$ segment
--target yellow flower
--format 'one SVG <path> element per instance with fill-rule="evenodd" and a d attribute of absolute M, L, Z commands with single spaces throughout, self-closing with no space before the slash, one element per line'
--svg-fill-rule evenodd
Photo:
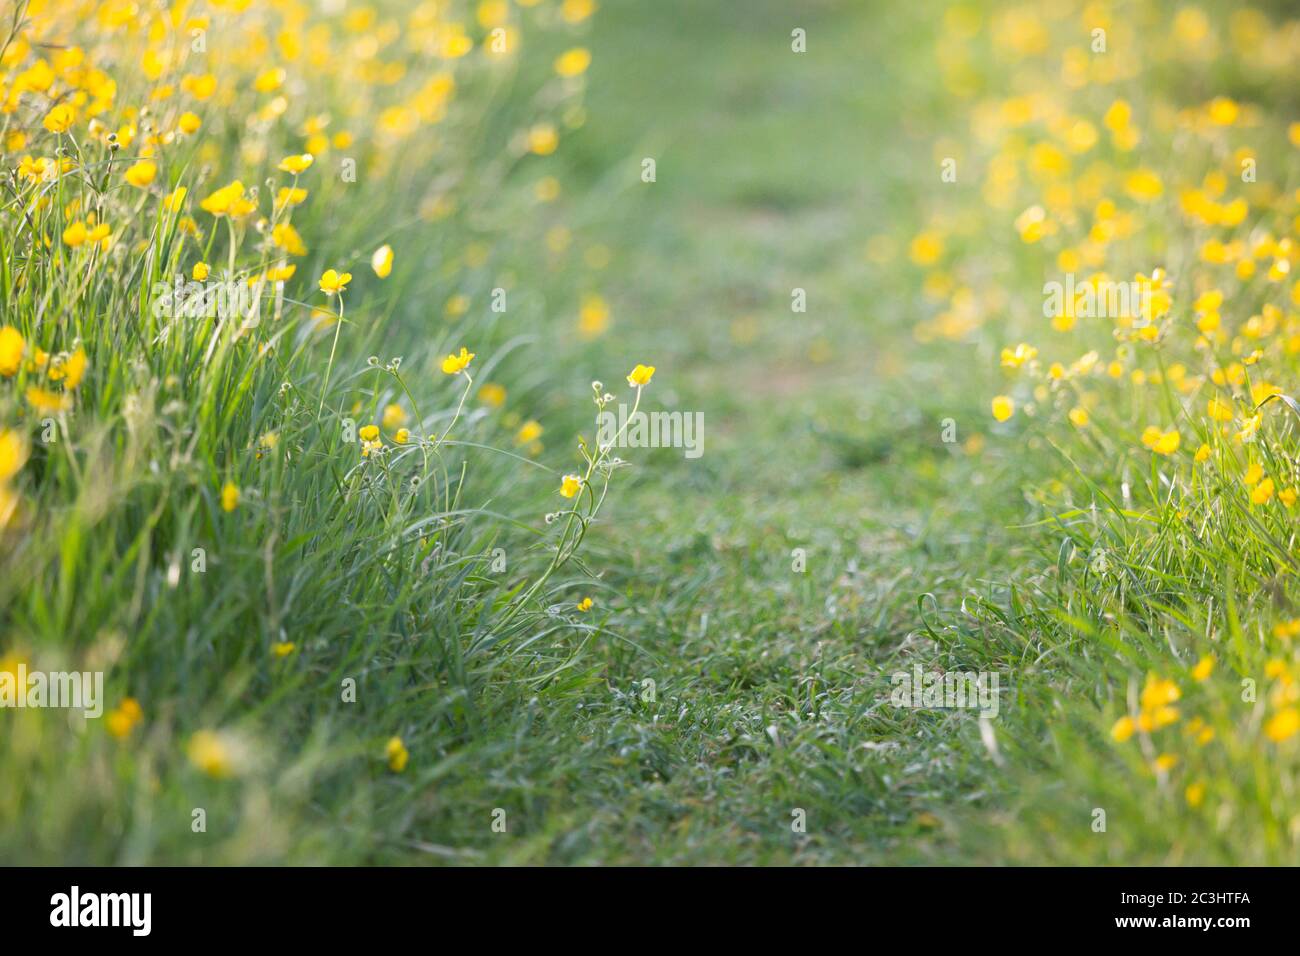
<path fill-rule="evenodd" d="M 1001 366 L 1011 368 L 1019 368 L 1027 362 L 1031 361 L 1038 355 L 1038 349 L 1026 343 L 1021 343 L 1014 348 L 1003 348 L 1001 354 Z"/>
<path fill-rule="evenodd" d="M 282 187 L 278 190 L 275 200 L 275 206 L 277 210 L 299 205 L 307 199 L 309 190 L 299 187 Z"/>
<path fill-rule="evenodd" d="M 1077 406 L 1071 410 L 1068 414 L 1070 422 L 1079 428 L 1083 428 L 1087 426 L 1090 420 L 1088 411 L 1081 406 Z"/>
<path fill-rule="evenodd" d="M 991 404 L 991 409 L 993 417 L 999 422 L 1004 422 L 1010 419 L 1015 413 L 1015 402 L 1011 397 L 1004 395 L 1000 395 L 993 398 Z"/>
<path fill-rule="evenodd" d="M 458 355 L 454 353 L 446 356 L 441 365 L 441 370 L 446 374 L 453 375 L 461 373 L 469 366 L 476 353 L 469 353 L 466 348 L 462 347 Z"/>
<path fill-rule="evenodd" d="M 1161 179 L 1154 171 L 1147 169 L 1140 169 L 1130 173 L 1125 182 L 1125 189 L 1131 197 L 1141 202 L 1149 202 L 1158 198 L 1163 194 L 1164 188 Z"/>
<path fill-rule="evenodd" d="M 580 492 L 583 486 L 583 479 L 576 475 L 565 475 L 563 477 L 560 492 L 565 498 L 572 498 Z"/>
<path fill-rule="evenodd" d="M 507 395 L 506 389 L 498 383 L 484 383 L 478 393 L 479 398 L 483 403 L 496 408 L 501 407 L 505 402 Z"/>
<path fill-rule="evenodd" d="M 1265 478 L 1252 489 L 1250 496 L 1251 504 L 1261 505 L 1267 503 L 1273 496 L 1275 488 L 1274 481 L 1270 478 Z"/>
<path fill-rule="evenodd" d="M 187 755 L 192 764 L 208 776 L 219 779 L 229 777 L 234 769 L 231 751 L 228 741 L 218 734 L 211 731 L 201 730 L 191 736 L 187 749 Z"/>
<path fill-rule="evenodd" d="M 28 453 L 26 440 L 21 433 L 11 429 L 0 429 L 0 483 L 5 482 L 19 471 L 25 462 Z"/>
<path fill-rule="evenodd" d="M 400 737 L 395 736 L 390 738 L 385 747 L 385 755 L 389 769 L 397 774 L 403 772 L 409 760 L 409 753 Z"/>
<path fill-rule="evenodd" d="M 1154 440 L 1150 446 L 1154 452 L 1167 456 L 1171 455 L 1178 450 L 1181 442 L 1180 433 L 1176 430 L 1171 430 L 1160 433 Z"/>
<path fill-rule="evenodd" d="M 138 188 L 145 188 L 154 181 L 157 171 L 157 165 L 153 162 L 146 160 L 142 160 L 129 167 L 125 172 L 124 177 L 129 184 Z"/>
<path fill-rule="evenodd" d="M 68 411 L 72 406 L 72 401 L 69 396 L 34 385 L 28 387 L 25 394 L 28 402 L 41 414 L 55 414 Z"/>
<path fill-rule="evenodd" d="M 278 165 L 277 169 L 296 175 L 300 174 L 308 169 L 312 165 L 314 158 L 309 152 L 304 154 L 287 156 L 282 159 Z"/>
<path fill-rule="evenodd" d="M 381 421 L 384 429 L 391 431 L 404 423 L 407 419 L 407 414 L 400 404 L 390 403 L 384 409 Z"/>
<path fill-rule="evenodd" d="M 289 255 L 302 256 L 307 254 L 307 249 L 299 233 L 291 224 L 286 222 L 278 224 L 272 228 L 272 242 L 277 246 L 284 249 Z"/>
<path fill-rule="evenodd" d="M 932 264 L 938 260 L 944 251 L 944 243 L 942 238 L 938 233 L 931 231 L 919 233 L 911 242 L 909 248 L 909 256 L 915 264 L 924 266 Z"/>
<path fill-rule="evenodd" d="M 240 502 L 240 490 L 236 485 L 229 481 L 227 481 L 221 490 L 221 506 L 225 512 L 233 512 L 238 506 Z"/>
<path fill-rule="evenodd" d="M 393 249 L 387 244 L 382 246 L 373 253 L 371 260 L 371 266 L 376 275 L 382 279 L 390 275 L 393 263 Z"/>
<path fill-rule="evenodd" d="M 1215 662 L 1212 655 L 1204 655 L 1198 662 L 1192 670 L 1192 676 L 1195 681 L 1202 682 L 1206 680 L 1211 674 L 1213 670 Z"/>
<path fill-rule="evenodd" d="M 188 135 L 196 132 L 200 129 L 202 122 L 200 118 L 194 112 L 186 111 L 179 117 L 177 122 L 178 128 L 181 132 Z"/>
<path fill-rule="evenodd" d="M 180 210 L 188 191 L 187 187 L 180 186 L 163 198 L 163 207 L 166 212 L 176 212 Z"/>
<path fill-rule="evenodd" d="M 193 279 L 201 282 L 207 279 L 210 273 L 210 268 L 205 262 L 199 262 L 194 265 L 191 275 Z"/>
<path fill-rule="evenodd" d="M 283 658 L 288 656 L 294 652 L 297 645 L 293 642 L 281 642 L 276 642 L 271 645 L 271 651 L 274 656 L 278 658 Z"/>
<path fill-rule="evenodd" d="M 589 597 L 585 597 L 576 604 L 577 611 L 586 612 L 590 610 L 593 605 L 593 600 Z"/>
<path fill-rule="evenodd" d="M 215 93 L 217 86 L 217 78 L 211 73 L 200 75 L 186 75 L 181 80 L 181 89 L 200 101 L 208 99 Z"/>
<path fill-rule="evenodd" d="M 0 376 L 11 377 L 15 375 L 21 366 L 25 345 L 24 338 L 17 329 L 11 326 L 2 326 L 0 330 Z"/>
<path fill-rule="evenodd" d="M 79 347 L 76 351 L 59 361 L 50 370 L 50 378 L 56 380 L 62 380 L 65 391 L 75 390 L 83 380 L 85 372 L 88 366 L 88 362 L 84 348 Z"/>
<path fill-rule="evenodd" d="M 270 268 L 264 274 L 264 279 L 269 283 L 283 283 L 288 281 L 296 272 L 296 265 L 291 264 L 287 265 L 282 265 Z M 255 283 L 256 277 L 250 280 L 250 285 Z"/>
<path fill-rule="evenodd" d="M 1111 735 L 1114 740 L 1120 743 L 1126 742 L 1132 737 L 1136 727 L 1135 723 L 1132 717 L 1126 715 L 1119 718 L 1112 727 L 1111 731 Z"/>
<path fill-rule="evenodd" d="M 76 120 L 76 112 L 73 106 L 67 103 L 62 103 L 53 107 L 46 115 L 43 120 L 43 126 L 52 133 L 62 133 L 67 131 Z"/>
<path fill-rule="evenodd" d="M 1240 107 L 1234 100 L 1223 96 L 1217 96 L 1207 106 L 1207 114 L 1211 121 L 1217 125 L 1229 126 L 1235 123 L 1240 113 Z"/>
<path fill-rule="evenodd" d="M 534 420 L 529 420 L 520 427 L 515 438 L 516 444 L 521 445 L 530 444 L 542 435 L 544 430 L 542 425 L 538 422 Z"/>
<path fill-rule="evenodd" d="M 1185 793 L 1185 798 L 1188 805 L 1193 808 L 1197 808 L 1203 803 L 1206 789 L 1204 784 L 1200 782 L 1195 782 L 1186 786 Z"/>
<path fill-rule="evenodd" d="M 656 370 L 654 366 L 646 366 L 638 363 L 627 377 L 628 385 L 639 388 L 650 384 L 652 378 Z"/>
<path fill-rule="evenodd" d="M 87 241 L 88 231 L 84 222 L 80 221 L 76 221 L 67 226 L 62 234 L 62 241 L 71 248 L 75 248 Z"/>
<path fill-rule="evenodd" d="M 110 734 L 116 738 L 121 739 L 129 735 L 133 729 L 143 718 L 142 709 L 134 698 L 126 697 L 119 706 L 106 715 L 106 725 Z"/>
<path fill-rule="evenodd" d="M 379 426 L 371 424 L 362 427 L 358 433 L 360 439 L 364 442 L 373 442 L 378 440 L 380 432 Z"/>
<path fill-rule="evenodd" d="M 609 308 L 603 297 L 595 294 L 584 295 L 580 306 L 578 330 L 581 337 L 589 340 L 597 337 L 607 329 L 609 324 Z"/>
<path fill-rule="evenodd" d="M 1281 742 L 1295 735 L 1300 729 L 1300 709 L 1290 707 L 1276 713 L 1265 725 L 1264 730 L 1269 739 L 1275 742 Z"/>
<path fill-rule="evenodd" d="M 1202 463 L 1210 458 L 1211 454 L 1211 449 L 1209 445 L 1203 443 L 1198 449 L 1194 457 L 1195 462 Z"/>
<path fill-rule="evenodd" d="M 1232 406 L 1216 397 L 1212 397 L 1207 404 L 1207 413 L 1212 420 L 1224 422 L 1232 420 L 1233 416 Z"/>
<path fill-rule="evenodd" d="M 393 440 L 396 444 L 403 445 L 409 442 L 410 436 L 410 431 L 406 428 L 400 428 L 394 433 Z"/>
<path fill-rule="evenodd" d="M 332 269 L 326 269 L 320 278 L 320 290 L 327 295 L 332 295 L 337 292 L 341 292 L 348 287 L 348 283 L 352 281 L 352 272 L 336 272 Z"/>
<path fill-rule="evenodd" d="M 1167 772 L 1177 765 L 1179 757 L 1173 754 L 1166 753 L 1158 755 L 1153 764 L 1156 771 L 1161 772 Z"/>
<path fill-rule="evenodd" d="M 572 77 L 584 73 L 589 67 L 591 60 L 591 54 L 586 48 L 577 47 L 568 50 L 555 60 L 554 65 L 555 72 L 562 77 Z"/>
<path fill-rule="evenodd" d="M 558 145 L 558 135 L 554 126 L 548 123 L 543 123 L 533 126 L 528 132 L 528 147 L 531 152 L 537 155 L 548 155 L 555 152 Z"/>
<path fill-rule="evenodd" d="M 1162 706 L 1176 702 L 1181 696 L 1181 691 L 1172 680 L 1159 678 L 1154 674 L 1149 674 L 1141 694 L 1141 705 L 1144 711 L 1153 711 Z"/>
<path fill-rule="evenodd" d="M 256 203 L 245 196 L 245 188 L 241 181 L 236 180 L 224 187 L 219 188 L 200 202 L 200 207 L 211 214 L 218 217 L 226 215 L 237 218 L 247 215 L 257 208 Z"/>

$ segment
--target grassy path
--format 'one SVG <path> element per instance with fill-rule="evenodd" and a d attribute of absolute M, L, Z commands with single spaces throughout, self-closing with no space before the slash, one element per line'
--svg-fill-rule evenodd
<path fill-rule="evenodd" d="M 826 17 L 792 25 L 776 4 L 759 4 L 740 21 L 693 3 L 650 8 L 631 4 L 609 8 L 599 22 L 589 121 L 571 147 L 575 164 L 635 173 L 645 155 L 657 160 L 657 182 L 625 188 L 590 221 L 616 253 L 603 282 L 616 313 L 612 332 L 593 349 L 593 368 L 643 361 L 658 364 L 654 406 L 704 411 L 705 455 L 692 462 L 679 450 L 634 450 L 635 476 L 621 485 L 587 562 L 603 574 L 612 632 L 572 727 L 535 745 L 560 756 L 546 771 L 554 799 L 566 809 L 546 817 L 547 860 L 749 861 L 914 859 L 943 844 L 938 814 L 978 796 L 992 766 L 972 719 L 962 715 L 899 717 L 887 708 L 888 675 L 900 661 L 932 660 L 934 648 L 918 638 L 917 595 L 946 590 L 999 559 L 988 515 L 949 493 L 970 483 L 964 462 L 939 440 L 945 370 L 911 362 L 906 291 L 868 272 L 863 247 L 900 198 L 889 193 L 907 165 L 900 111 L 874 53 L 892 40 L 857 18 Z M 788 33 L 797 24 L 810 31 L 810 53 L 792 54 Z M 795 288 L 807 294 L 807 312 L 791 311 Z M 806 834 L 791 831 L 798 810 L 807 817 Z"/>

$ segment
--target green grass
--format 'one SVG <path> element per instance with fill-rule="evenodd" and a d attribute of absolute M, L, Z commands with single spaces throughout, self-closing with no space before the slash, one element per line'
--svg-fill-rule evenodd
<path fill-rule="evenodd" d="M 286 325 L 268 357 L 211 330 L 155 346 L 144 303 L 107 271 L 82 293 L 45 276 L 60 323 L 39 322 L 28 259 L 10 238 L 0 253 L 4 302 L 52 352 L 77 338 L 93 344 L 86 401 L 57 446 L 34 446 L 22 487 L 46 508 L 3 557 L 1 635 L 48 667 L 94 661 L 109 670 L 110 702 L 139 697 L 146 719 L 126 743 L 45 712 L 14 713 L 0 747 L 0 861 L 49 863 L 1292 863 L 1300 861 L 1296 739 L 1272 743 L 1261 730 L 1289 693 L 1270 661 L 1295 662 L 1272 628 L 1296 615 L 1294 521 L 1278 503 L 1253 509 L 1239 480 L 1247 450 L 1207 433 L 1200 412 L 1212 391 L 1101 382 L 1090 431 L 1062 423 L 1075 395 L 1054 389 L 1030 418 L 1031 389 L 999 368 L 998 349 L 1025 339 L 1064 361 L 1114 342 L 1090 328 L 1049 340 L 1035 316 L 1051 257 L 1016 240 L 1013 209 L 985 205 L 972 178 L 946 194 L 933 174 L 936 143 L 958 143 L 963 164 L 984 169 L 994 148 L 969 134 L 968 102 L 947 94 L 935 50 L 941 17 L 830 4 L 652 5 L 606 0 L 583 41 L 594 51 L 581 124 L 551 157 L 504 162 L 505 144 L 551 103 L 529 92 L 564 39 L 551 36 L 508 76 L 468 73 L 439 152 L 373 156 L 378 176 L 316 195 L 296 223 L 313 248 L 299 275 L 346 263 L 357 275 L 327 390 L 322 380 L 331 337 Z M 555 568 L 559 475 L 581 470 L 575 441 L 591 434 L 591 381 L 628 396 L 622 377 L 637 361 L 658 366 L 646 405 L 704 412 L 705 455 L 633 448 L 574 556 Z M 475 379 L 506 384 L 507 406 L 491 411 L 471 397 L 448 442 L 412 447 L 360 468 L 340 421 L 372 422 L 392 400 L 421 409 L 420 434 L 440 435 L 456 413 L 462 382 L 438 374 L 439 357 L 465 343 L 476 352 Z M 942 218 L 949 250 L 937 269 L 1008 303 L 956 341 L 920 341 L 916 329 L 946 307 L 922 291 L 928 271 L 905 261 L 907 240 Z M 1288 84 L 1224 57 L 1205 78 L 1175 62 L 1124 88 L 1191 107 L 1225 90 L 1289 119 Z M 890 674 L 913 667 L 999 673 L 1001 713 L 983 729 L 972 712 L 898 709 L 889 703 Z M 1117 274 L 1179 262 L 1178 315 L 1189 320 L 1195 250 L 1205 237 L 1182 227 L 1172 197 L 1113 261 Z M 1119 745 L 1108 734 L 1155 672 L 1182 687 L 1182 722 Z M 1295 422 L 1271 402 L 1256 455 L 1280 481 L 1295 474 Z M 186 760 L 187 740 L 217 728 L 244 757 L 233 779 L 211 779 Z M 991 53 L 974 64 L 982 94 L 1002 98 L 1038 80 Z M 160 222 L 135 270 L 192 260 L 172 222 Z M 574 334 L 579 297 L 592 291 L 610 301 L 612 329 L 591 343 Z M 434 223 L 409 208 L 432 182 L 455 182 L 460 211 Z M 1149 421 L 1182 428 L 1179 458 L 1155 457 L 1139 440 Z M 1280 297 L 1277 289 L 1242 283 L 1231 295 L 1234 323 Z M 1300 171 L 1272 126 L 1262 126 L 1284 168 L 1267 174 L 1282 195 L 1300 185 Z M 364 264 L 379 241 L 393 241 L 401 268 L 381 284 Z M 536 461 L 511 441 L 519 422 L 536 418 L 547 428 Z M 1294 395 L 1296 358 L 1278 345 L 1269 379 Z M 989 418 L 989 397 L 1014 389 L 1022 412 L 1001 426 Z M 1133 361 L 1150 372 L 1192 354 L 1172 342 Z M 411 754 L 402 774 L 385 767 L 384 743 L 398 734 Z M 223 513 L 217 498 L 227 478 L 247 491 L 238 511 Z M 455 292 L 475 303 L 461 324 L 440 317 Z M 563 184 L 554 205 L 529 198 L 546 173 Z M 1182 730 L 1194 715 L 1216 738 L 1200 747 Z M 889 263 L 866 255 L 882 234 L 899 250 Z M 498 283 L 510 288 L 506 314 L 483 307 Z M 1188 676 L 1203 654 L 1217 658 L 1210 680 Z M 789 52 L 793 27 L 808 30 L 809 53 Z M 566 251 L 546 248 L 555 226 L 571 230 Z M 1208 467 L 1190 461 L 1202 439 L 1216 446 Z M 1152 772 L 1157 752 L 1180 756 L 1173 772 Z M 593 245 L 611 252 L 603 269 L 582 262 Z M 208 571 L 189 573 L 191 548 L 205 548 Z M 278 432 L 276 453 L 256 455 L 259 435 Z M 639 181 L 642 158 L 657 160 L 657 182 Z M 207 810 L 207 833 L 191 832 L 193 808 Z M 284 661 L 267 652 L 282 639 L 298 646 Z M 356 703 L 340 700 L 343 679 L 357 680 Z M 1257 701 L 1241 700 L 1241 679 L 1257 681 Z M 790 311 L 794 288 L 807 292 L 807 312 Z M 1200 781 L 1206 795 L 1190 807 L 1185 786 Z M 1159 4 L 1138 26 L 1173 15 Z"/>

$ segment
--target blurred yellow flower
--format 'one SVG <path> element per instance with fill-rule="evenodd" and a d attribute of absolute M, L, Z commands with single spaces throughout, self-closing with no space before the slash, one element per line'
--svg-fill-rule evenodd
<path fill-rule="evenodd" d="M 1015 413 L 1015 402 L 1011 397 L 1004 395 L 1000 395 L 993 398 L 991 404 L 991 409 L 993 417 L 999 422 L 1004 422 L 1010 419 Z"/>
<path fill-rule="evenodd" d="M 554 126 L 548 123 L 540 123 L 530 129 L 528 135 L 528 148 L 533 154 L 545 156 L 555 152 L 558 145 L 558 134 Z"/>
<path fill-rule="evenodd" d="M 18 431 L 7 429 L 0 429 L 0 483 L 5 482 L 21 469 L 26 460 L 28 452 L 26 439 Z"/>
<path fill-rule="evenodd" d="M 1126 715 L 1119 718 L 1112 727 L 1111 732 L 1112 738 L 1118 742 L 1123 743 L 1130 739 L 1133 735 L 1136 726 L 1132 717 Z"/>
<path fill-rule="evenodd" d="M 1289 707 L 1278 712 L 1265 723 L 1264 730 L 1269 739 L 1275 742 L 1281 742 L 1295 735 L 1300 729 L 1300 709 Z"/>
<path fill-rule="evenodd" d="M 567 498 L 572 498 L 580 492 L 583 486 L 583 479 L 576 475 L 563 475 L 560 493 Z"/>
<path fill-rule="evenodd" d="M 240 490 L 233 482 L 227 481 L 221 489 L 221 506 L 223 510 L 229 513 L 234 511 L 238 506 L 240 502 Z"/>
<path fill-rule="evenodd" d="M 53 133 L 62 133 L 67 131 L 76 120 L 76 110 L 71 104 L 62 103 L 53 107 L 45 116 L 43 120 L 43 127 Z"/>
<path fill-rule="evenodd" d="M 555 60 L 554 67 L 556 73 L 563 77 L 572 77 L 584 73 L 589 67 L 591 60 L 591 53 L 585 48 L 577 47 L 568 50 Z"/>
<path fill-rule="evenodd" d="M 385 747 L 385 755 L 388 767 L 392 772 L 399 773 L 403 772 L 408 763 L 409 753 L 400 737 L 396 736 L 389 739 Z"/>
<path fill-rule="evenodd" d="M 385 244 L 374 252 L 371 259 L 371 268 L 379 278 L 387 278 L 391 272 L 393 261 L 393 251 L 390 245 Z"/>
<path fill-rule="evenodd" d="M 227 740 L 220 734 L 202 729 L 191 736 L 187 749 L 188 758 L 193 765 L 208 776 L 219 779 L 228 777 L 234 772 L 231 748 Z"/>
<path fill-rule="evenodd" d="M 25 345 L 24 338 L 18 330 L 11 326 L 2 326 L 0 330 L 0 376 L 11 377 L 17 373 L 21 366 Z"/>
<path fill-rule="evenodd" d="M 68 411 L 72 406 L 72 399 L 68 396 L 33 384 L 26 389 L 25 396 L 29 404 L 40 414 L 56 414 Z"/>
<path fill-rule="evenodd" d="M 516 435 L 515 440 L 517 445 L 525 445 L 534 441 L 542 435 L 543 431 L 543 426 L 538 422 L 534 420 L 529 420 L 520 427 Z"/>
<path fill-rule="evenodd" d="M 154 181 L 157 171 L 157 166 L 153 161 L 142 160 L 129 167 L 124 173 L 124 177 L 129 184 L 138 188 L 145 188 Z"/>
<path fill-rule="evenodd" d="M 131 696 L 123 699 L 120 705 L 106 715 L 106 728 L 113 737 L 120 739 L 127 737 L 138 723 L 143 720 L 143 712 L 137 700 Z"/>

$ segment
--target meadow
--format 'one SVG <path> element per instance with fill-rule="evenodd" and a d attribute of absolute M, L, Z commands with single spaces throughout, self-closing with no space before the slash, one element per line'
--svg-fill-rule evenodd
<path fill-rule="evenodd" d="M 1300 408 L 1300 21 L 1285 3 L 1134 2 L 746 3 L 610 0 L 193 0 L 5 0 L 0 28 L 0 673 L 103 673 L 103 714 L 7 705 L 0 713 L 0 862 L 116 864 L 1300 864 L 1300 590 L 1297 586 Z M 700 422 L 699 448 L 647 447 L 623 427 L 632 409 Z M 964 680 L 996 695 L 958 704 L 923 692 Z"/>

